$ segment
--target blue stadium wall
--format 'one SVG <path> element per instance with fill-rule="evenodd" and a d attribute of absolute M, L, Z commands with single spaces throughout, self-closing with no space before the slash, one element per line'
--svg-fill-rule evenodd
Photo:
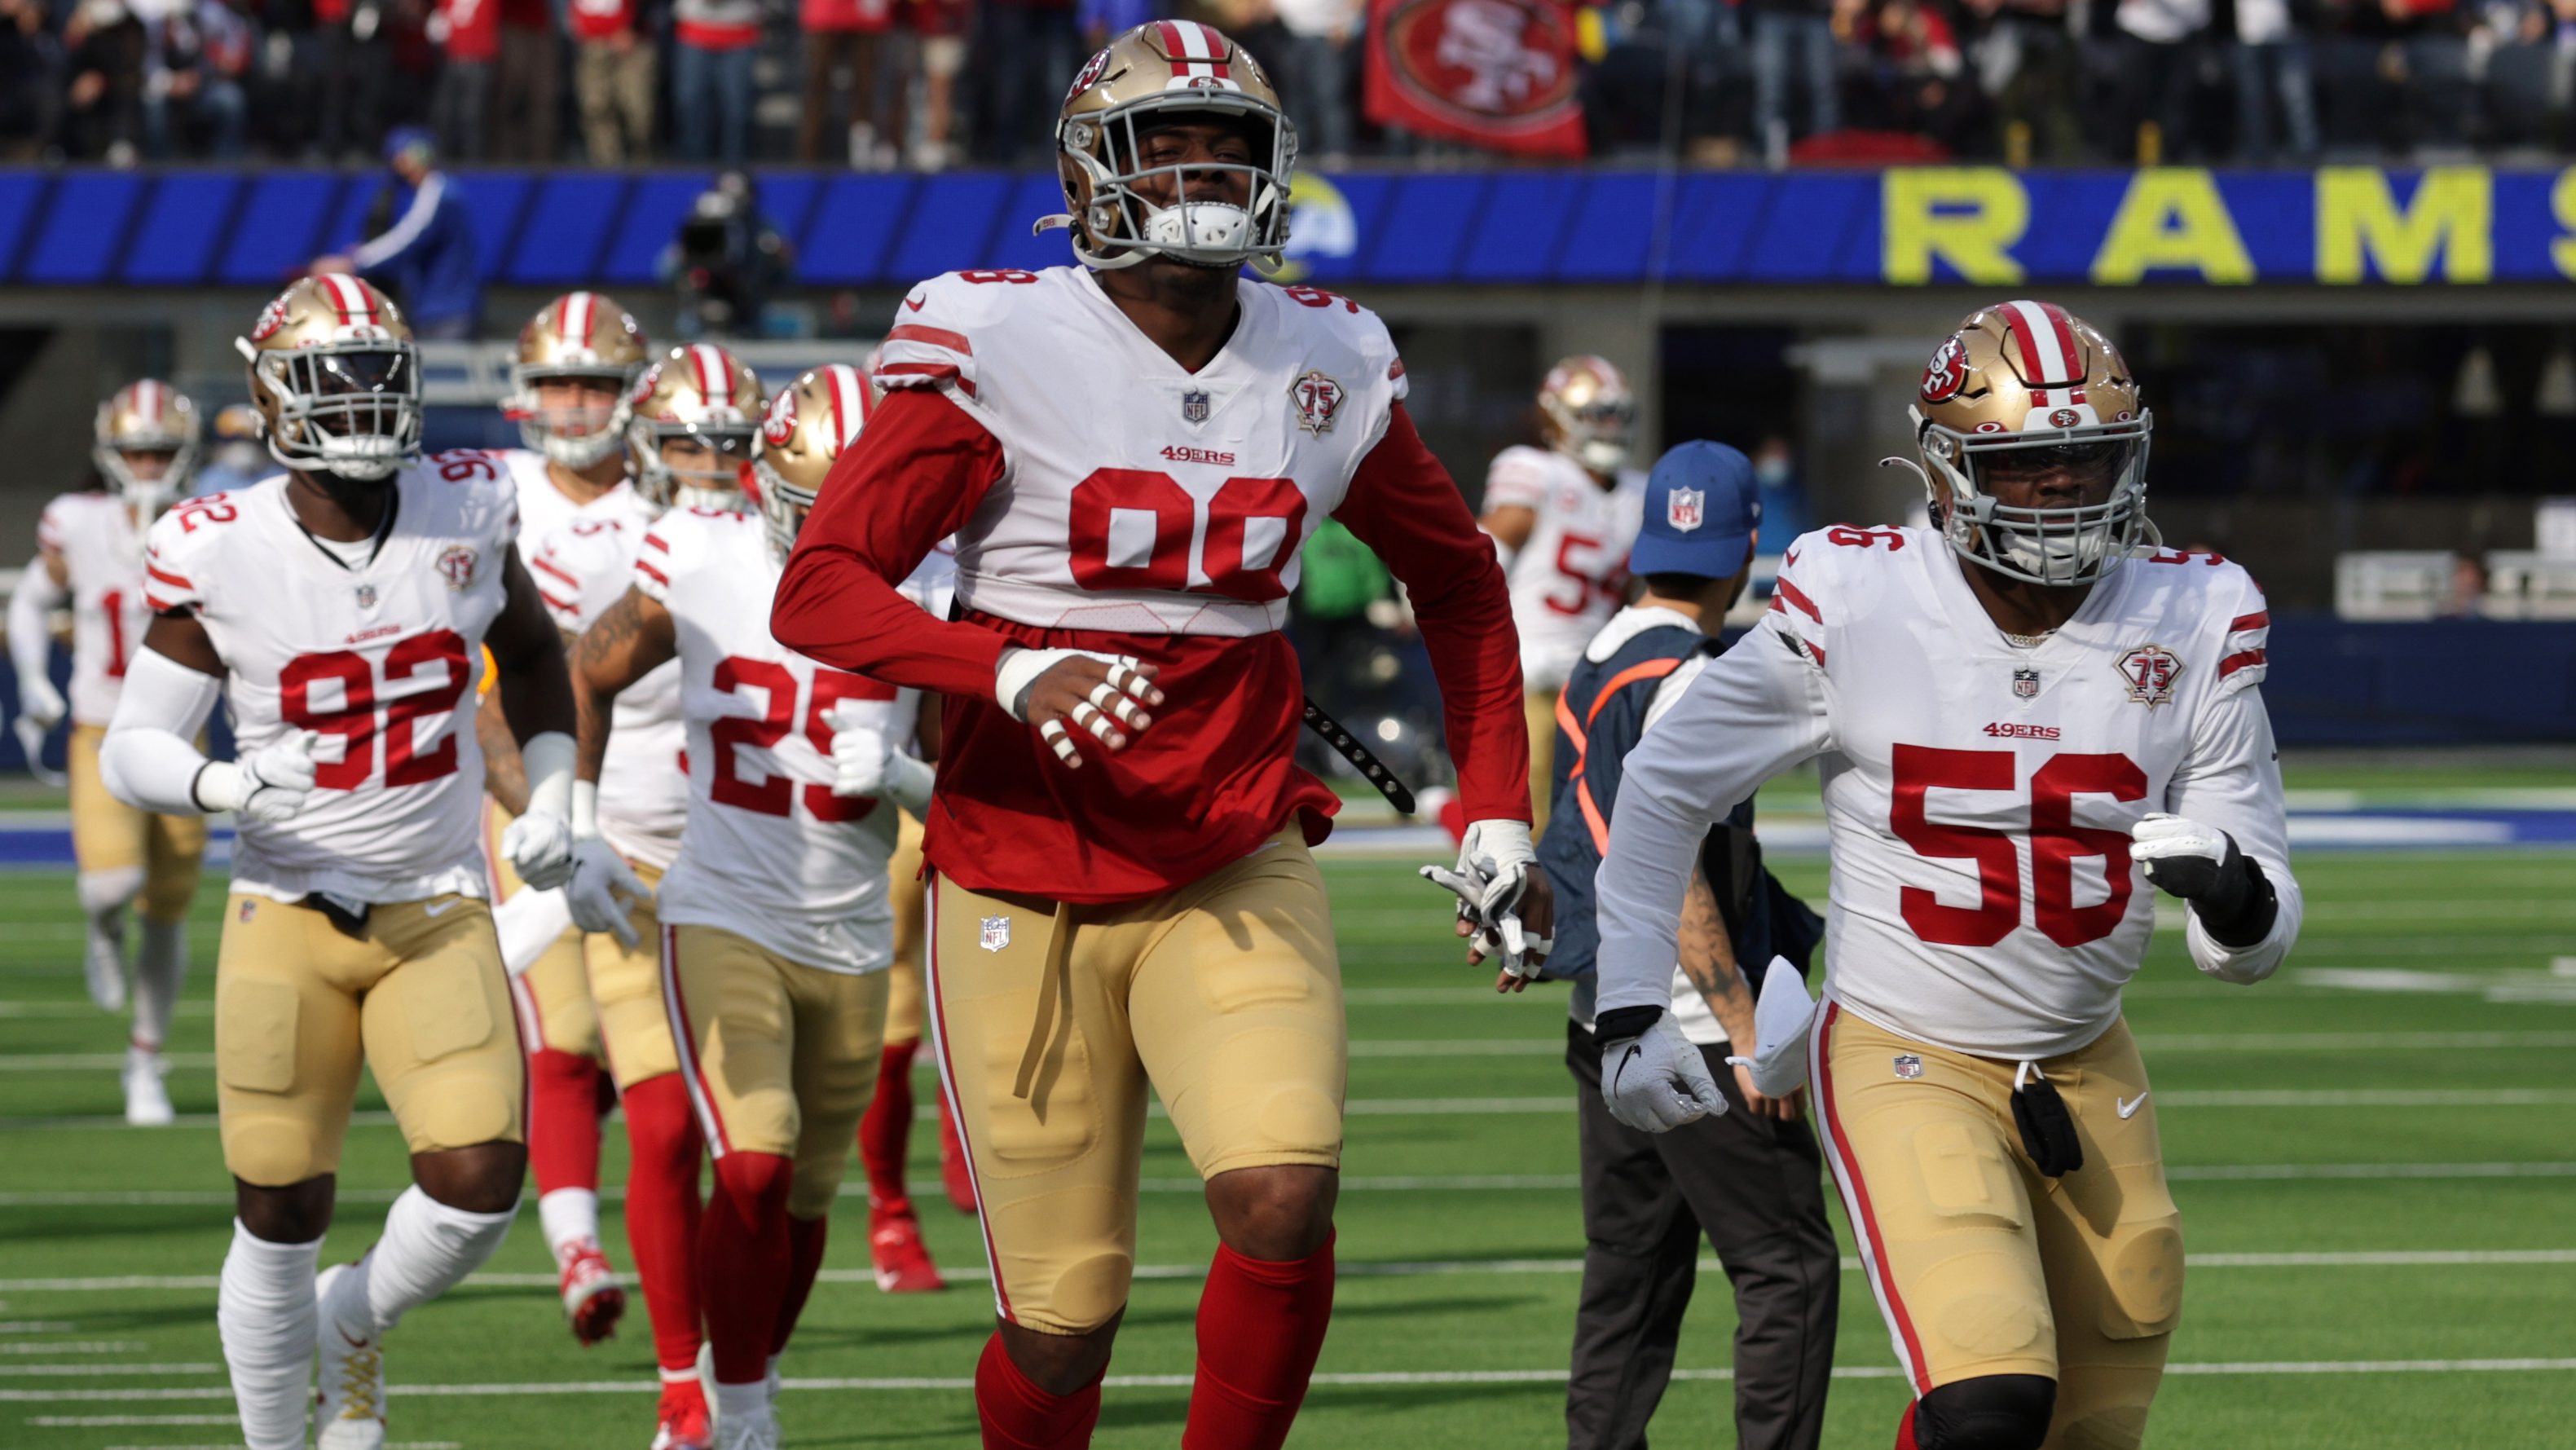
<path fill-rule="evenodd" d="M 2329 168 L 2303 172 L 2200 170 L 2018 172 L 1977 166 L 1787 173 L 1548 169 L 1301 176 L 1290 270 L 1301 281 L 1398 285 L 1615 284 L 1648 280 L 1713 285 L 2552 283 L 2576 277 L 2576 172 L 2456 166 L 2408 170 Z M 0 286 L 261 287 L 354 240 L 382 174 L 284 170 L 0 170 Z M 1053 266 L 1065 259 L 1062 237 L 1030 235 L 1030 221 L 1061 207 L 1052 176 L 972 172 L 924 176 L 782 171 L 761 174 L 762 207 L 798 248 L 798 281 L 822 287 L 897 287 L 949 269 Z M 486 278 L 513 286 L 641 284 L 708 177 L 692 173 L 468 170 L 455 177 L 473 204 Z"/>

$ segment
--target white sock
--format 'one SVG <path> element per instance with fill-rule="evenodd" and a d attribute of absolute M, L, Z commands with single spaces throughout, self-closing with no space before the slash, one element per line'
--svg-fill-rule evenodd
<path fill-rule="evenodd" d="M 171 1014 L 188 968 L 188 942 L 185 922 L 162 922 L 143 916 L 143 942 L 134 969 L 132 1037 L 136 1044 L 157 1051 L 166 1040 Z"/>
<path fill-rule="evenodd" d="M 388 1213 L 383 1234 L 367 1255 L 347 1272 L 361 1279 L 339 1302 L 353 1307 L 362 1306 L 373 1322 L 348 1325 L 358 1339 L 374 1338 L 393 1328 L 407 1311 L 441 1295 L 487 1261 L 503 1242 L 516 1212 L 477 1215 L 439 1203 L 414 1185 L 399 1196 Z"/>
<path fill-rule="evenodd" d="M 233 1244 L 223 1263 L 219 1289 L 218 1326 L 248 1450 L 299 1450 L 303 1447 L 317 1332 L 315 1285 L 320 1240 L 299 1244 L 273 1243 L 256 1238 L 236 1220 Z"/>
<path fill-rule="evenodd" d="M 559 1267 L 563 1263 L 567 1247 L 578 1243 L 598 1240 L 598 1197 L 594 1189 L 564 1188 L 544 1193 L 539 1200 L 540 1223 L 547 1243 Z"/>
<path fill-rule="evenodd" d="M 766 1419 L 772 1413 L 766 1380 L 742 1385 L 716 1383 L 714 1393 L 716 1418 L 720 1421 L 738 1423 L 747 1419 Z"/>
<path fill-rule="evenodd" d="M 77 877 L 77 894 L 93 935 L 122 943 L 126 907 L 142 890 L 146 877 L 143 867 L 121 867 L 100 871 L 80 872 Z"/>

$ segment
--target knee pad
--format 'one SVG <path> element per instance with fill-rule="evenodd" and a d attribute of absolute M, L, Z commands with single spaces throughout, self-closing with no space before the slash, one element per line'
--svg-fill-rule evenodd
<path fill-rule="evenodd" d="M 77 895 L 86 914 L 96 915 L 121 909 L 141 892 L 146 882 L 146 871 L 140 865 L 79 872 L 77 879 Z"/>
<path fill-rule="evenodd" d="M 1912 1409 L 1912 1439 L 1918 1450 L 2039 1450 L 2047 1438 L 2056 1399 L 2057 1381 L 2041 1376 L 2010 1374 L 1975 1377 L 1940 1386 L 1919 1398 Z"/>

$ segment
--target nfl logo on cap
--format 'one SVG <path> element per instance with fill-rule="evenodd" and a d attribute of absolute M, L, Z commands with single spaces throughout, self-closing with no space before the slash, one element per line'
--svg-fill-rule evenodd
<path fill-rule="evenodd" d="M 1676 487 L 1669 493 L 1667 507 L 1667 522 L 1677 532 L 1689 532 L 1697 530 L 1704 521 L 1705 490 L 1700 489 Z"/>

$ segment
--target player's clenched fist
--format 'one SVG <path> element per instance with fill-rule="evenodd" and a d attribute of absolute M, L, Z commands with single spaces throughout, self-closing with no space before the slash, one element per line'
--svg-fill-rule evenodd
<path fill-rule="evenodd" d="M 1112 751 L 1122 750 L 1153 721 L 1145 707 L 1159 707 L 1166 697 L 1152 683 L 1158 667 L 1126 656 L 1066 649 L 1014 649 L 1004 652 L 997 670 L 996 697 L 1016 718 L 1035 726 L 1064 764 L 1078 769 L 1084 762 L 1075 740 L 1086 734 Z"/>
<path fill-rule="evenodd" d="M 319 737 L 316 732 L 298 730 L 233 762 L 212 762 L 201 768 L 192 791 L 199 805 L 209 812 L 229 810 L 259 822 L 283 823 L 301 810 L 316 781 L 317 768 L 312 753 Z"/>

